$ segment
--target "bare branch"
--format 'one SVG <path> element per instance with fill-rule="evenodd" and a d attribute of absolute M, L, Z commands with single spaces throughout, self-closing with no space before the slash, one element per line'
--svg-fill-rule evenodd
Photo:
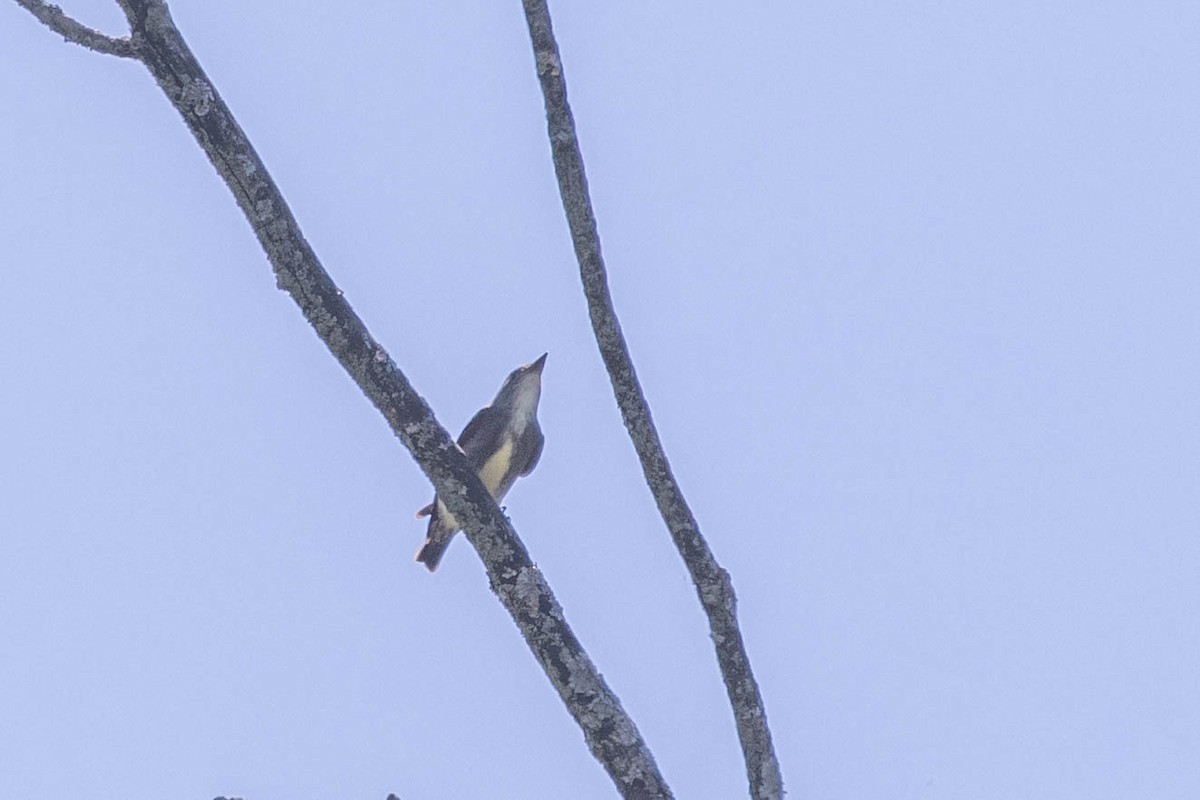
<path fill-rule="evenodd" d="M 686 564 L 708 618 L 718 660 L 734 712 L 747 770 L 751 796 L 760 800 L 779 800 L 783 794 L 781 770 L 774 752 L 763 703 L 737 623 L 735 594 L 728 573 L 718 565 L 673 475 L 640 386 L 611 299 L 580 148 L 566 94 L 565 80 L 546 0 L 523 0 L 548 119 L 548 132 L 561 195 L 577 257 L 595 335 L 624 421 L 638 455 L 647 481 L 673 539 Z"/>
<path fill-rule="evenodd" d="M 130 23 L 139 56 L 181 116 L 241 207 L 274 269 L 278 286 L 290 294 L 325 344 L 380 412 L 435 486 L 485 563 L 492 588 L 508 611 L 571 714 L 583 730 L 585 740 L 625 798 L 668 798 L 672 796 L 641 736 L 565 621 L 562 610 L 539 569 L 533 565 L 516 533 L 451 438 L 382 347 L 373 338 L 323 268 L 262 161 L 184 41 L 162 0 L 118 0 Z"/>
<path fill-rule="evenodd" d="M 100 53 L 126 58 L 138 58 L 130 38 L 114 38 L 86 26 L 69 16 L 58 6 L 46 3 L 41 0 L 16 0 L 17 4 L 26 9 L 47 27 L 64 37 L 65 41 L 74 43 Z"/>

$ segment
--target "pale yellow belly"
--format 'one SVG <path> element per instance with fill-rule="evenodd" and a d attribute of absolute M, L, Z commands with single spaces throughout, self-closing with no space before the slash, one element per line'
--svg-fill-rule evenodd
<path fill-rule="evenodd" d="M 505 492 L 501 492 L 501 482 L 509 467 L 513 453 L 513 441 L 506 438 L 501 448 L 486 461 L 478 474 L 485 487 L 498 503 L 503 497 Z M 439 517 L 451 531 L 462 528 L 439 499 L 438 504 Z"/>
<path fill-rule="evenodd" d="M 495 499 L 502 500 L 502 493 L 498 494 L 501 482 L 511 463 L 513 452 L 513 440 L 506 438 L 500 449 L 486 461 L 479 473 L 482 482 Z"/>

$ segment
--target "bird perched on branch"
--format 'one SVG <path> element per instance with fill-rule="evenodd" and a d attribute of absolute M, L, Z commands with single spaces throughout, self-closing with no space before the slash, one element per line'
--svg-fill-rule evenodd
<path fill-rule="evenodd" d="M 531 364 L 519 367 L 508 376 L 492 403 L 478 412 L 467 425 L 457 440 L 459 446 L 491 495 L 499 503 L 517 478 L 527 475 L 534 469 L 542 452 L 544 440 L 536 415 L 541 392 L 542 371 L 548 354 L 544 354 Z M 417 518 L 431 517 L 425 542 L 415 556 L 416 561 L 422 563 L 432 572 L 436 569 L 450 540 L 462 528 L 440 499 L 435 495 L 434 501 L 417 512 Z"/>

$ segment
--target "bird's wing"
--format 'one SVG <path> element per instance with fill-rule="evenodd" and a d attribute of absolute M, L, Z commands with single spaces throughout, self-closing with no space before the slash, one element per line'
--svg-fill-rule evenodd
<path fill-rule="evenodd" d="M 471 419 L 458 438 L 458 444 L 464 452 L 473 468 L 477 471 L 481 468 L 487 457 L 499 447 L 499 439 L 503 430 L 503 414 L 489 406 L 481 410 Z M 432 515 L 435 521 L 438 517 L 436 501 L 417 511 L 417 519 Z"/>
<path fill-rule="evenodd" d="M 469 422 L 458 439 L 458 443 L 474 469 L 479 470 L 490 456 L 499 449 L 501 438 L 505 429 L 505 418 L 503 413 L 492 407 L 488 406 L 479 411 Z"/>
<path fill-rule="evenodd" d="M 520 468 L 516 474 L 523 477 L 531 473 L 538 462 L 544 446 L 544 436 L 536 423 L 528 429 L 518 446 L 518 451 L 515 456 L 516 463 Z"/>

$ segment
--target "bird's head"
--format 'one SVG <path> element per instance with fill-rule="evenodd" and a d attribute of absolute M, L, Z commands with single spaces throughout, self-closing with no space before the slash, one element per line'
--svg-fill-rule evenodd
<path fill-rule="evenodd" d="M 492 404 L 493 406 L 511 408 L 515 416 L 531 417 L 535 415 L 540 398 L 542 373 L 548 353 L 531 363 L 517 368 L 508 376 Z"/>

